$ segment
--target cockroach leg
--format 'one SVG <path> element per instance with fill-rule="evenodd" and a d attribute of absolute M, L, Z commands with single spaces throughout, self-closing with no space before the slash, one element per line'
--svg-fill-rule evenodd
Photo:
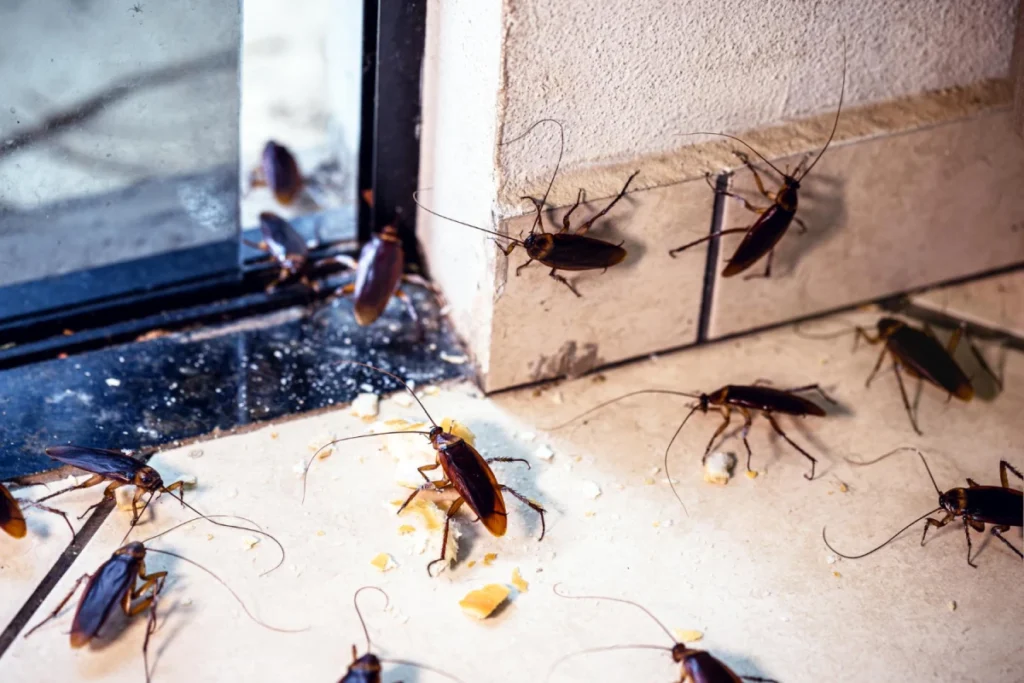
<path fill-rule="evenodd" d="M 147 683 L 151 680 L 151 672 L 148 657 L 148 649 L 150 640 L 157 627 L 157 610 L 159 594 L 163 587 L 162 583 L 154 593 L 150 600 L 150 611 L 147 622 L 146 632 L 143 643 L 142 651 Z"/>
<path fill-rule="evenodd" d="M 433 484 L 432 480 L 428 478 L 425 472 L 437 469 L 441 466 L 436 460 L 434 463 L 422 466 L 416 469 L 428 484 Z"/>
<path fill-rule="evenodd" d="M 818 383 L 784 390 L 790 393 L 797 393 L 813 391 L 820 395 L 826 401 L 834 405 L 838 405 L 837 401 L 832 398 L 823 390 Z"/>
<path fill-rule="evenodd" d="M 444 562 L 446 558 L 447 542 L 452 518 L 461 507 L 465 501 L 460 497 L 455 500 L 449 508 L 446 514 L 445 524 L 443 532 L 442 542 L 441 557 L 428 564 L 427 569 L 428 575 L 432 577 L 434 576 L 431 571 L 431 567 L 440 562 Z"/>
<path fill-rule="evenodd" d="M 553 267 L 549 274 L 551 278 L 567 286 L 578 298 L 582 298 L 582 296 L 571 282 L 563 276 L 559 275 L 556 269 Z M 529 261 L 518 269 L 517 267 L 517 274 L 520 269 L 529 263 Z"/>
<path fill-rule="evenodd" d="M 76 534 L 74 528 L 66 512 L 61 510 L 32 501 L 27 501 L 24 507 L 34 507 L 39 508 L 62 517 L 71 532 L 73 538 Z"/>
<path fill-rule="evenodd" d="M 527 465 L 528 469 L 532 469 L 532 468 L 528 460 L 521 458 L 499 457 L 485 459 L 488 464 L 495 462 L 519 462 Z"/>
<path fill-rule="evenodd" d="M 77 579 L 72 588 L 69 592 L 58 604 L 47 617 L 37 624 L 25 634 L 24 638 L 28 638 L 33 633 L 45 624 L 56 617 L 61 611 L 70 599 L 74 596 L 82 582 L 89 580 L 92 576 L 88 572 Z"/>
<path fill-rule="evenodd" d="M 56 492 L 48 494 L 40 498 L 34 502 L 39 503 L 77 489 L 87 488 L 98 485 L 105 482 L 106 480 L 102 475 L 94 474 L 82 483 L 67 487 Z"/>
<path fill-rule="evenodd" d="M 710 453 L 715 441 L 728 427 L 731 421 L 731 416 L 732 408 L 727 404 L 720 406 L 720 411 L 723 417 L 723 421 L 716 430 L 710 439 L 706 447 L 702 460 L 702 465 L 706 462 L 707 458 Z"/>
<path fill-rule="evenodd" d="M 1009 547 L 1015 554 L 1024 559 L 1024 553 L 1011 544 L 1009 540 L 1004 537 L 1001 532 L 1009 531 L 1011 527 L 1008 525 L 1003 525 L 1001 526 L 993 526 L 991 531 L 992 535 L 996 537 Z"/>
<path fill-rule="evenodd" d="M 575 203 L 563 217 L 562 222 L 562 228 L 561 232 L 568 232 L 570 229 L 570 218 L 572 214 L 580 205 L 584 197 L 584 189 L 579 187 L 577 198 Z"/>
<path fill-rule="evenodd" d="M 884 345 L 872 371 L 869 375 L 865 383 L 865 388 L 869 387 L 874 378 L 877 374 L 885 358 L 888 348 Z M 871 343 L 876 343 L 877 341 L 873 341 L 868 337 L 866 333 L 863 333 L 864 337 Z"/>
<path fill-rule="evenodd" d="M 417 312 L 411 297 L 399 288 L 394 294 L 404 305 L 408 315 L 416 328 L 417 332 L 416 336 L 418 340 L 422 340 L 425 336 L 425 331 L 421 320 Z"/>
<path fill-rule="evenodd" d="M 798 227 L 801 234 L 805 234 L 808 230 L 806 223 L 798 216 L 794 216 L 793 221 Z"/>
<path fill-rule="evenodd" d="M 752 414 L 748 409 L 740 407 L 739 409 L 744 418 L 744 424 L 741 431 L 741 437 L 747 453 L 746 470 L 751 471 L 750 465 L 752 456 L 752 452 L 748 442 L 748 434 L 752 424 Z"/>
<path fill-rule="evenodd" d="M 774 253 L 774 248 L 768 252 L 765 270 L 763 274 L 750 274 L 745 276 L 744 280 L 771 278 L 771 271 Z"/>
<path fill-rule="evenodd" d="M 776 195 L 766 189 L 762 179 L 757 169 L 752 163 L 748 155 L 740 151 L 734 151 L 734 153 L 752 173 L 754 181 L 758 190 L 765 198 L 774 203 L 776 200 Z M 754 212 L 759 213 L 763 213 L 764 209 Z"/>
<path fill-rule="evenodd" d="M 927 533 L 931 527 L 942 528 L 948 524 L 953 520 L 953 516 L 951 513 L 947 513 L 941 520 L 938 520 L 931 518 L 926 519 L 925 527 L 924 527 L 921 540 L 921 546 L 925 545 Z"/>
<path fill-rule="evenodd" d="M 521 271 L 526 267 L 530 265 L 535 259 L 529 258 L 527 261 L 516 268 L 516 275 L 519 276 Z M 514 242 L 511 246 L 515 246 Z M 508 255 L 508 252 L 505 253 Z"/>
<path fill-rule="evenodd" d="M 795 442 L 784 432 L 775 418 L 770 412 L 764 412 L 764 414 L 775 431 L 794 448 L 811 461 L 811 469 L 810 473 L 804 475 L 806 479 L 813 480 L 814 478 L 816 463 L 816 459 Z"/>
<path fill-rule="evenodd" d="M 613 206 L 624 197 L 630 184 L 634 178 L 641 172 L 637 170 L 629 177 L 618 194 L 607 206 L 576 229 L 575 235 L 583 235 L 588 231 L 594 223 L 610 211 Z"/>
<path fill-rule="evenodd" d="M 82 513 L 76 518 L 80 520 L 87 516 L 96 508 L 103 504 L 106 500 L 115 498 L 114 491 L 124 485 L 124 482 L 112 481 L 108 485 L 104 491 L 103 497 L 97 502 L 91 505 Z M 135 495 L 135 501 L 143 493 L 143 489 L 137 489 Z M 88 481 L 84 483 L 88 484 L 93 478 L 100 477 L 100 481 L 104 481 L 100 475 L 95 475 Z M 67 492 L 78 487 L 73 487 L 70 489 L 66 489 Z M 46 495 L 42 500 L 51 497 Z M 135 524 L 133 514 L 133 519 L 132 526 Z M 133 500 L 133 510 L 135 509 Z"/>
<path fill-rule="evenodd" d="M 718 238 L 725 234 L 745 233 L 749 231 L 749 227 L 733 228 L 719 231 L 710 234 L 676 248 L 669 251 L 669 255 L 674 258 L 676 254 L 703 242 Z"/>
<path fill-rule="evenodd" d="M 912 409 L 907 395 L 898 363 L 894 362 L 893 368 L 901 394 L 902 399 L 909 418 L 915 431 L 919 436 L 924 434 L 919 428 L 914 413 Z"/>
<path fill-rule="evenodd" d="M 428 480 L 426 484 L 422 485 L 413 491 L 399 509 L 396 514 L 400 515 L 418 494 L 425 490 L 443 490 L 452 486 L 451 482 L 445 480 L 436 482 Z"/>
<path fill-rule="evenodd" d="M 1019 478 L 1024 479 L 1024 475 L 1012 465 L 1004 460 L 1000 460 L 1000 479 L 1003 488 L 1009 488 L 1009 485 L 1007 471 L 1011 471 Z"/>
<path fill-rule="evenodd" d="M 972 543 L 970 533 L 971 524 L 966 516 L 964 516 L 963 521 L 964 530 L 967 543 L 967 564 L 973 568 L 977 568 L 977 565 L 973 562 L 971 557 L 972 553 Z M 984 529 L 984 524 L 981 524 L 982 532 Z"/>
<path fill-rule="evenodd" d="M 543 540 L 546 532 L 545 515 L 546 511 L 543 506 L 530 499 L 517 491 L 505 485 L 500 485 L 501 490 L 511 494 L 539 514 L 542 528 L 541 534 L 538 540 Z"/>

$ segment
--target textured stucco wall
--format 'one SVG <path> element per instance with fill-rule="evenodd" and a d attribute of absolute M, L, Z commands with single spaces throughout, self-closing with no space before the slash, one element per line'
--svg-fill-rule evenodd
<path fill-rule="evenodd" d="M 503 137 L 513 136 L 541 117 L 563 120 L 567 130 L 563 185 L 570 188 L 555 196 L 562 204 L 580 183 L 603 186 L 599 168 L 671 153 L 695 140 L 676 135 L 688 131 L 742 132 L 833 110 L 839 94 L 843 34 L 848 45 L 847 106 L 876 104 L 921 93 L 970 85 L 1006 77 L 1012 48 L 1017 0 L 842 0 L 755 2 L 744 0 L 635 0 L 629 3 L 594 3 L 589 0 L 505 0 L 505 50 L 499 108 Z M 541 129 L 527 144 L 499 148 L 501 198 L 508 209 L 522 206 L 514 198 L 545 183 L 557 151 L 557 133 Z M 694 175 L 693 169 L 678 168 L 676 178 L 662 176 L 654 182 L 668 182 Z M 912 118 L 913 108 L 902 113 Z"/>

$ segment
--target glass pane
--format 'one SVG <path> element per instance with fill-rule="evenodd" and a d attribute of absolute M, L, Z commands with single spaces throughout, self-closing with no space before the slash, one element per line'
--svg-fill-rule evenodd
<path fill-rule="evenodd" d="M 184 253 L 238 238 L 238 60 L 241 30 L 240 0 L 165 0 L 132 4 L 102 0 L 6 0 L 0 4 L 0 79 L 4 102 L 0 111 L 0 287 L 173 252 Z M 146 286 L 148 277 L 164 280 L 194 276 L 197 269 L 225 268 L 225 259 L 238 261 L 229 250 L 198 250 L 196 258 L 177 259 L 173 274 L 147 268 L 133 285 Z M 94 285 L 102 289 L 104 278 L 78 279 L 77 289 Z M 0 317 L 10 302 L 0 295 Z"/>

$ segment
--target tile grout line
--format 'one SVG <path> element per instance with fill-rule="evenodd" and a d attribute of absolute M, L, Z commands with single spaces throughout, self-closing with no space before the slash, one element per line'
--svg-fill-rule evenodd
<path fill-rule="evenodd" d="M 716 280 L 716 269 L 720 246 L 720 239 L 709 239 L 706 266 L 701 299 L 696 342 L 700 346 L 708 341 L 708 332 L 712 310 Z M 725 195 L 721 193 L 728 189 L 729 173 L 723 173 L 718 176 L 716 180 L 714 204 L 712 214 L 710 235 L 720 231 L 724 215 Z"/>
<path fill-rule="evenodd" d="M 109 516 L 114 507 L 114 500 L 110 499 L 104 501 L 81 528 L 39 584 L 0 635 L 0 658 L 4 654 L 38 609 Z"/>

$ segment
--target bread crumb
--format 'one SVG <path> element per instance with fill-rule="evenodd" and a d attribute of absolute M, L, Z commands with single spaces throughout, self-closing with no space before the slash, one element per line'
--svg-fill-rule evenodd
<path fill-rule="evenodd" d="M 957 605 L 956 601 L 950 601 L 948 604 L 948 608 L 951 612 L 956 610 L 957 609 Z"/>
<path fill-rule="evenodd" d="M 326 447 L 321 450 L 317 456 L 321 460 L 325 459 L 329 457 L 333 454 L 333 447 Z"/>
<path fill-rule="evenodd" d="M 349 414 L 362 418 L 371 417 L 376 417 L 379 412 L 379 396 L 374 393 L 360 393 L 351 404 Z"/>
<path fill-rule="evenodd" d="M 424 395 L 431 396 L 437 396 L 440 392 L 440 388 L 435 385 L 429 385 L 424 387 L 422 391 Z"/>
<path fill-rule="evenodd" d="M 207 540 L 209 541 L 214 539 L 214 535 L 209 533 L 207 535 Z"/>
<path fill-rule="evenodd" d="M 507 598 L 510 592 L 509 587 L 499 584 L 489 584 L 480 589 L 471 591 L 460 601 L 459 605 L 465 613 L 477 619 L 482 620 L 488 618 Z"/>
<path fill-rule="evenodd" d="M 483 559 L 483 563 L 485 566 L 489 566 L 493 564 L 493 562 L 497 559 L 498 555 L 495 553 L 486 553 Z"/>
<path fill-rule="evenodd" d="M 643 481 L 644 485 L 653 485 L 655 484 L 655 480 L 653 478 L 649 477 L 645 477 Z"/>
<path fill-rule="evenodd" d="M 450 418 L 445 417 L 440 424 L 443 430 L 461 438 L 471 446 L 475 446 L 475 436 L 471 430 L 462 423 Z"/>
<path fill-rule="evenodd" d="M 535 433 L 531 432 L 521 432 L 516 435 L 521 441 L 528 442 L 532 442 L 536 437 Z"/>
<path fill-rule="evenodd" d="M 326 535 L 326 532 L 323 530 L 318 530 L 316 533 L 317 536 L 322 537 Z"/>
<path fill-rule="evenodd" d="M 832 575 L 837 578 L 841 578 L 841 573 L 837 571 L 833 570 Z"/>
<path fill-rule="evenodd" d="M 723 485 L 727 484 L 731 478 L 736 464 L 736 458 L 732 453 L 714 452 L 705 460 L 703 468 L 703 477 L 706 482 L 714 484 Z"/>
<path fill-rule="evenodd" d="M 401 535 L 407 535 L 415 532 L 416 530 L 414 526 L 406 524 L 398 526 L 398 533 Z"/>
<path fill-rule="evenodd" d="M 470 568 L 474 567 L 477 564 L 475 560 L 472 560 L 467 563 L 467 567 Z"/>
<path fill-rule="evenodd" d="M 529 583 L 524 580 L 521 575 L 518 567 L 513 569 L 511 582 L 516 589 L 522 593 L 528 592 Z"/>
<path fill-rule="evenodd" d="M 534 451 L 534 456 L 539 459 L 549 462 L 553 459 L 554 451 L 547 445 L 541 445 Z"/>
<path fill-rule="evenodd" d="M 468 357 L 464 355 L 452 355 L 442 350 L 439 355 L 442 360 L 449 363 L 459 365 L 465 364 L 468 360 Z"/>
<path fill-rule="evenodd" d="M 260 541 L 260 539 L 252 536 L 245 536 L 242 540 L 245 550 L 250 550 L 254 548 Z"/>
<path fill-rule="evenodd" d="M 592 499 L 598 498 L 602 492 L 600 486 L 596 483 L 592 481 L 583 481 L 581 487 L 584 495 Z"/>
<path fill-rule="evenodd" d="M 416 498 L 401 512 L 402 516 L 412 513 L 418 514 L 423 521 L 426 529 L 432 531 L 442 528 L 446 517 L 445 513 L 434 503 L 420 498 Z M 391 501 L 395 505 L 401 505 L 405 501 Z"/>
<path fill-rule="evenodd" d="M 703 632 L 696 630 L 673 629 L 673 635 L 678 642 L 686 644 L 687 643 L 699 641 L 703 639 Z"/>
<path fill-rule="evenodd" d="M 275 431 L 276 432 L 270 432 L 269 437 L 272 439 L 276 439 L 279 437 L 279 433 Z"/>
<path fill-rule="evenodd" d="M 122 486 L 114 490 L 115 495 L 115 499 L 118 509 L 125 511 L 133 511 L 133 502 L 135 490 L 136 490 L 134 486 Z"/>
<path fill-rule="evenodd" d="M 745 472 L 746 476 L 750 479 L 755 479 L 759 476 L 759 472 L 755 470 L 746 470 Z"/>
<path fill-rule="evenodd" d="M 584 512 L 584 516 L 588 518 L 593 518 L 596 514 L 596 512 L 589 510 Z"/>
<path fill-rule="evenodd" d="M 387 572 L 397 567 L 397 565 L 392 557 L 386 553 L 380 553 L 371 560 L 371 565 L 372 565 L 382 572 Z"/>
<path fill-rule="evenodd" d="M 840 482 L 839 489 L 840 492 L 846 493 L 850 490 L 847 484 L 843 482 Z"/>
<path fill-rule="evenodd" d="M 563 395 L 561 391 L 553 391 L 549 397 L 553 403 L 558 404 L 564 404 L 564 399 Z"/>

